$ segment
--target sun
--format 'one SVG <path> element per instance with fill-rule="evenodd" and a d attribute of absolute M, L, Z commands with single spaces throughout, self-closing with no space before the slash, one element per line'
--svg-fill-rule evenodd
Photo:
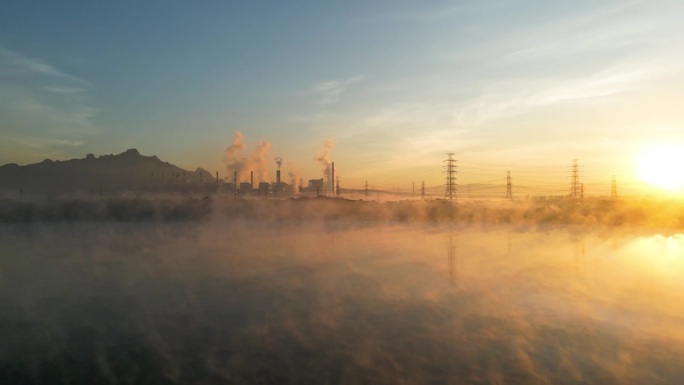
<path fill-rule="evenodd" d="M 684 146 L 672 144 L 659 144 L 651 147 L 640 154 L 637 160 L 637 174 L 640 179 L 657 187 L 669 190 L 677 190 L 684 187 Z"/>

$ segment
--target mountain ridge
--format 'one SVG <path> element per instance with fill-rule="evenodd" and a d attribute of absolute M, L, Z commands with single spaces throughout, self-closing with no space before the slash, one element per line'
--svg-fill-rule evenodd
<path fill-rule="evenodd" d="M 9 163 L 0 166 L 0 191 L 23 191 L 29 193 L 61 194 L 80 191 L 105 190 L 109 191 L 138 190 L 154 190 L 166 185 L 183 184 L 216 183 L 216 179 L 206 169 L 199 167 L 194 171 L 185 170 L 167 161 L 162 161 L 155 155 L 148 156 L 142 155 L 137 149 L 133 148 L 118 154 L 95 155 L 90 153 L 83 158 L 75 158 L 67 160 L 58 160 L 46 159 L 40 162 L 24 165 Z"/>

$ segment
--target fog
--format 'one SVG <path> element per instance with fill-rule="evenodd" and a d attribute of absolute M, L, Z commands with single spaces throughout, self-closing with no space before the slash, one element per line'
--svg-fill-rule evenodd
<path fill-rule="evenodd" d="M 518 384 L 676 384 L 684 377 L 684 289 L 684 238 L 673 221 L 664 227 L 659 214 L 626 216 L 642 203 L 588 203 L 580 208 L 551 202 L 516 204 L 462 204 L 455 208 L 445 202 L 379 203 L 314 199 L 295 201 L 195 201 L 195 207 L 183 199 L 156 205 L 150 217 L 111 217 L 108 211 L 94 211 L 94 217 L 44 217 L 37 214 L 49 204 L 33 203 L 33 216 L 0 225 L 0 383 L 301 384 Z M 162 216 L 176 205 L 199 215 L 179 218 Z M 609 214 L 583 213 L 586 207 L 612 205 Z M 604 215 L 623 215 L 623 225 L 612 224 Z"/>
<path fill-rule="evenodd" d="M 217 194 L 209 196 L 177 194 L 121 194 L 113 197 L 72 196 L 47 199 L 26 199 L 22 200 L 0 199 L 0 222 L 11 223 L 31 222 L 108 221 L 156 221 L 213 220 L 320 221 L 354 221 L 392 223 L 453 223 L 472 226 L 506 225 L 522 229 L 578 226 L 615 232 L 636 231 L 673 233 L 684 231 L 684 201 L 672 199 L 634 199 L 615 201 L 592 197 L 579 203 L 563 198 L 539 198 L 521 201 L 490 200 L 486 201 L 469 200 L 456 204 L 441 199 L 417 200 L 393 200 L 381 202 L 320 197 L 312 198 L 269 199 L 251 198 L 234 200 L 232 194 L 225 195 Z"/>

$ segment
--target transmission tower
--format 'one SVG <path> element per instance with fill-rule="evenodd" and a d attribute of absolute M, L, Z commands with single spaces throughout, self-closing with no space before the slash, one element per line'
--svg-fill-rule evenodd
<path fill-rule="evenodd" d="M 583 194 L 582 195 L 581 186 L 579 182 L 579 173 L 578 160 L 574 159 L 573 161 L 571 175 L 571 182 L 570 195 L 571 199 L 575 200 L 579 200 Z"/>
<path fill-rule="evenodd" d="M 618 199 L 617 188 L 616 178 L 614 174 L 612 177 L 611 192 L 611 200 L 615 201 Z"/>
<path fill-rule="evenodd" d="M 456 160 L 452 158 L 455 153 L 447 153 L 448 157 L 445 161 L 444 170 L 446 180 L 445 187 L 445 199 L 452 201 L 457 200 L 457 196 L 456 194 L 457 188 L 456 177 L 457 169 Z"/>
<path fill-rule="evenodd" d="M 512 201 L 513 200 L 512 189 L 512 185 L 510 171 L 507 171 L 507 185 L 506 196 L 505 198 Z"/>

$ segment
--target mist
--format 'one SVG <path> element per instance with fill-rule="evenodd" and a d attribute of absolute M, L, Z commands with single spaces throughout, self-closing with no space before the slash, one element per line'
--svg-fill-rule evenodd
<path fill-rule="evenodd" d="M 382 202 L 318 196 L 271 199 L 249 196 L 236 200 L 231 192 L 206 196 L 186 194 L 147 194 L 133 193 L 101 198 L 86 194 L 46 199 L 0 199 L 0 223 L 90 221 L 148 221 L 199 220 L 205 221 L 226 220 L 279 221 L 283 222 L 304 221 L 332 222 L 339 221 L 355 221 L 379 223 L 448 223 L 478 227 L 489 226 L 509 226 L 521 231 L 554 228 L 581 227 L 588 231 L 677 233 L 684 229 L 684 201 L 671 199 L 628 199 L 616 201 L 598 198 L 587 198 L 581 202 L 560 198 L 517 201 L 500 200 L 452 202 L 440 199 L 408 200 L 400 196 L 394 200 L 387 198 Z M 297 192 L 299 175 L 293 170 L 289 175 Z"/>
<path fill-rule="evenodd" d="M 489 384 L 512 383 L 547 384 L 675 384 L 684 376 L 680 358 L 684 353 L 684 313 L 681 308 L 684 285 L 684 238 L 679 224 L 657 211 L 665 202 L 548 201 L 532 202 L 492 202 L 400 201 L 380 203 L 325 198 L 232 200 L 218 196 L 202 198 L 92 200 L 75 215 L 65 216 L 64 202 L 22 202 L 33 207 L 32 217 L 9 220 L 7 207 L 24 207 L 5 202 L 0 217 L 0 329 L 0 383 L 266 383 Z M 682 207 L 668 205 L 674 218 Z"/>

